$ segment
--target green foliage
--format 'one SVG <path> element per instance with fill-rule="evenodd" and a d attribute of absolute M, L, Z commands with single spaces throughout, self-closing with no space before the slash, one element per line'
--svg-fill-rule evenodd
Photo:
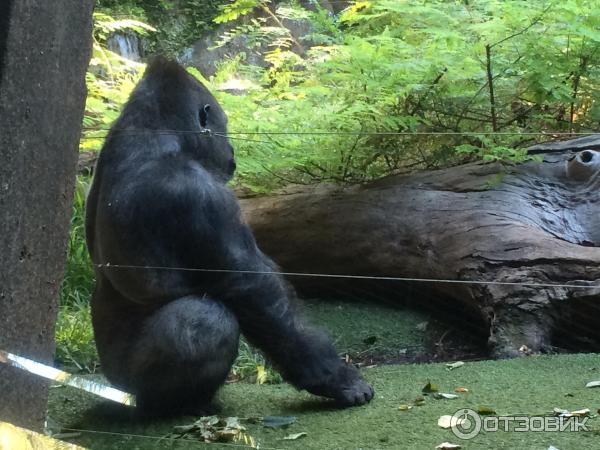
<path fill-rule="evenodd" d="M 242 380 L 253 383 L 262 384 L 275 384 L 283 382 L 281 375 L 272 368 L 266 361 L 263 355 L 259 353 L 253 348 L 243 339 L 241 338 L 238 357 L 233 366 L 231 374 L 233 379 Z"/>
<path fill-rule="evenodd" d="M 94 22 L 94 28 L 93 35 L 95 44 L 105 43 L 110 34 L 119 31 L 132 31 L 141 35 L 145 35 L 149 32 L 154 32 L 157 30 L 149 25 L 141 21 L 133 19 L 125 19 L 117 20 L 106 14 L 100 12 L 96 12 L 93 14 Z"/>
<path fill-rule="evenodd" d="M 266 6 L 271 0 L 235 0 L 228 4 L 224 4 L 219 15 L 212 20 L 216 23 L 223 23 L 235 20 L 244 15 L 249 13 L 259 6 Z"/>
<path fill-rule="evenodd" d="M 151 53 L 159 53 L 174 56 L 183 48 L 192 44 L 205 32 L 215 27 L 212 20 L 219 12 L 220 8 L 230 0 L 96 0 L 96 10 L 114 17 L 121 17 L 136 18 L 145 23 L 151 24 L 157 31 L 146 38 L 147 50 Z"/>
<path fill-rule="evenodd" d="M 124 58 L 106 48 L 106 40 L 111 33 L 117 31 L 128 31 L 143 35 L 157 30 L 141 21 L 131 19 L 117 20 L 107 14 L 96 12 L 94 16 L 93 50 L 86 78 L 88 93 L 83 121 L 84 130 L 81 141 L 80 148 L 86 150 L 98 150 L 101 146 L 107 129 L 118 116 L 121 107 L 124 103 L 143 72 L 145 65 Z"/>
<path fill-rule="evenodd" d="M 94 340 L 89 309 L 89 302 L 94 286 L 94 272 L 85 241 L 84 219 L 85 211 L 85 197 L 89 187 L 89 179 L 78 176 L 75 190 L 73 211 L 68 246 L 68 253 L 66 271 L 61 290 L 60 307 L 56 330 L 56 358 L 63 364 L 71 368 L 91 372 L 95 371 L 98 361 Z"/>
<path fill-rule="evenodd" d="M 222 23 L 236 20 L 241 16 L 256 10 L 258 14 L 254 14 L 249 20 L 239 21 L 238 25 L 224 31 L 221 38 L 217 43 L 216 47 L 222 46 L 238 37 L 243 38 L 248 49 L 256 49 L 260 52 L 267 48 L 276 50 L 287 49 L 293 49 L 303 53 L 303 45 L 295 39 L 290 29 L 284 25 L 284 21 L 294 21 L 308 19 L 310 16 L 309 12 L 301 7 L 295 2 L 272 5 L 270 0 L 237 0 L 222 8 L 220 15 L 214 18 L 214 23 Z"/>
<path fill-rule="evenodd" d="M 71 299 L 71 303 L 61 305 L 59 312 L 55 336 L 56 344 L 56 359 L 62 363 L 69 370 L 73 370 L 94 373 L 98 366 L 99 362 L 95 344 L 91 319 L 89 303 L 89 298 L 85 297 L 78 297 L 78 291 L 70 293 Z"/>
<path fill-rule="evenodd" d="M 233 58 L 234 64 L 224 64 L 218 77 L 241 80 L 254 87 L 242 98 L 219 95 L 231 117 L 232 131 L 299 133 L 308 131 L 402 133 L 409 135 L 288 135 L 238 136 L 262 142 L 234 141 L 240 156 L 239 182 L 259 192 L 287 182 L 304 183 L 319 181 L 360 182 L 390 174 L 457 163 L 476 156 L 488 160 L 522 161 L 529 158 L 523 148 L 548 136 L 521 134 L 587 131 L 596 127 L 600 107 L 598 102 L 600 13 L 591 13 L 594 2 L 584 0 L 557 2 L 515 0 L 472 2 L 373 0 L 355 2 L 337 18 L 320 11 L 304 11 L 316 30 L 304 38 L 324 44 L 300 53 L 290 41 L 275 41 L 272 20 L 256 20 L 233 29 L 224 41 L 239 30 L 272 42 L 266 57 L 268 68 L 245 68 L 243 54 Z M 267 1 L 235 2 L 217 18 L 218 22 L 251 7 L 271 8 Z M 425 135 L 429 133 L 466 133 L 462 135 Z M 284 4 L 271 12 L 279 17 Z"/>
<path fill-rule="evenodd" d="M 130 10 L 142 10 L 141 17 L 159 30 L 149 37 L 149 50 L 154 53 L 159 53 L 174 56 L 183 48 L 192 44 L 205 32 L 215 27 L 212 20 L 218 13 L 220 7 L 229 0 L 129 0 Z M 111 10 L 117 10 L 123 6 L 116 6 L 117 0 L 109 2 L 100 0 L 100 4 L 107 7 Z"/>
<path fill-rule="evenodd" d="M 593 129 L 600 118 L 598 95 L 600 17 L 590 0 L 524 2 L 520 0 L 472 2 L 372 0 L 356 1 L 337 17 L 314 5 L 310 11 L 294 1 L 234 0 L 227 2 L 212 2 L 202 10 L 217 23 L 236 21 L 221 37 L 220 46 L 243 34 L 247 50 L 222 62 L 218 74 L 209 82 L 230 116 L 230 129 L 234 132 L 268 133 L 261 135 L 232 135 L 240 164 L 236 184 L 261 193 L 287 183 L 337 182 L 354 183 L 422 168 L 436 168 L 472 159 L 524 161 L 529 158 L 523 148 L 547 137 L 528 133 L 578 132 Z M 114 79 L 92 79 L 86 124 L 103 128 L 116 117 L 118 110 L 140 73 L 122 68 L 113 71 Z M 147 15 L 164 14 L 173 4 L 155 0 L 133 2 L 144 7 Z M 297 41 L 284 24 L 297 20 L 309 21 L 311 30 Z M 256 67 L 245 63 L 248 51 L 261 50 L 268 67 Z M 227 94 L 232 85 L 243 88 L 245 96 Z M 96 148 L 101 141 L 88 140 L 84 146 Z M 308 136 L 305 132 L 343 133 Z M 193 28 L 201 33 L 206 22 Z M 106 59 L 97 58 L 98 64 L 106 64 Z"/>
<path fill-rule="evenodd" d="M 149 13 L 152 23 L 156 23 L 159 30 L 153 42 L 153 49 L 157 52 L 174 56 L 183 48 L 193 44 L 205 32 L 215 27 L 212 20 L 225 0 L 180 0 L 175 4 L 174 2 L 160 1 L 153 1 L 159 4 Z"/>
<path fill-rule="evenodd" d="M 145 2 L 134 0 L 96 0 L 96 6 L 95 11 L 105 13 L 111 16 L 126 17 L 134 17 L 145 22 L 147 19 L 145 8 Z"/>
<path fill-rule="evenodd" d="M 81 299 L 89 299 L 93 290 L 94 284 L 94 273 L 92 263 L 87 248 L 85 238 L 85 199 L 90 183 L 89 177 L 80 177 L 77 178 L 74 196 L 74 201 L 68 245 L 68 255 L 66 268 L 62 286 L 60 304 L 69 306 L 80 303 Z"/>

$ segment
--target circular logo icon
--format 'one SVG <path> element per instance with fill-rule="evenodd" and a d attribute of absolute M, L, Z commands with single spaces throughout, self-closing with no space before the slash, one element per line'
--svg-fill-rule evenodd
<path fill-rule="evenodd" d="M 482 426 L 482 420 L 479 414 L 471 409 L 466 408 L 456 411 L 453 415 L 451 421 L 451 429 L 454 435 L 460 439 L 466 440 L 474 438 L 476 436 L 480 433 Z"/>

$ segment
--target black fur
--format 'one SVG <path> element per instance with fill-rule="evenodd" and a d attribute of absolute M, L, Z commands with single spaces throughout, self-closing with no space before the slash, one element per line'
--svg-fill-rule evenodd
<path fill-rule="evenodd" d="M 223 383 L 237 354 L 240 331 L 275 363 L 286 379 L 300 389 L 334 399 L 344 406 L 363 404 L 371 400 L 374 392 L 354 368 L 342 362 L 329 339 L 323 334 L 304 325 L 293 312 L 289 291 L 281 276 L 272 274 L 184 271 L 177 270 L 122 268 L 96 267 L 97 284 L 92 301 L 92 318 L 103 371 L 114 384 L 135 394 L 142 410 L 152 413 L 208 412 L 216 391 Z M 159 58 L 151 63 L 112 129 L 101 152 L 87 205 L 86 230 L 89 249 L 95 264 L 184 268 L 220 269 L 265 272 L 277 271 L 275 264 L 259 250 L 250 229 L 242 221 L 237 200 L 226 184 L 235 170 L 233 150 L 226 138 L 185 132 L 205 128 L 225 134 L 227 118 L 212 94 L 176 63 Z M 181 133 L 170 133 L 163 130 L 185 131 Z"/>

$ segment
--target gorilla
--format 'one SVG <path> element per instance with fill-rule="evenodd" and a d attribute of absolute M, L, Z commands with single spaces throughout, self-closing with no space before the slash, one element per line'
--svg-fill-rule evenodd
<path fill-rule="evenodd" d="M 341 406 L 362 405 L 373 399 L 373 389 L 361 377 L 356 369 L 342 361 L 327 335 L 304 324 L 293 308 L 293 293 L 277 270 L 276 264 L 260 251 L 249 227 L 243 222 L 236 197 L 226 185 L 236 169 L 233 149 L 226 137 L 227 117 L 218 102 L 208 90 L 177 63 L 158 56 L 149 65 L 108 135 L 99 157 L 86 208 L 86 237 L 96 274 L 96 284 L 91 303 L 94 332 L 103 372 L 113 384 L 134 394 L 139 412 L 152 415 L 205 414 L 214 412 L 213 397 L 226 378 L 237 355 L 240 333 L 264 352 L 288 382 L 311 393 L 333 399 Z"/>

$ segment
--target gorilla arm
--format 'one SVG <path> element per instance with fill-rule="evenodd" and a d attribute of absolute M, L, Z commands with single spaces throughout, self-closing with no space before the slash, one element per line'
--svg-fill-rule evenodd
<path fill-rule="evenodd" d="M 373 398 L 373 388 L 363 380 L 356 369 L 342 361 L 329 338 L 326 334 L 303 323 L 295 312 L 290 299 L 291 294 L 282 277 L 276 273 L 277 267 L 257 248 L 250 230 L 243 224 L 243 231 L 238 234 L 244 237 L 245 261 L 237 261 L 236 265 L 246 273 L 228 274 L 222 301 L 235 313 L 243 334 L 254 344 L 264 351 L 282 373 L 285 379 L 300 389 L 305 389 L 314 394 L 334 399 L 342 405 L 348 406 L 364 404 Z"/>

